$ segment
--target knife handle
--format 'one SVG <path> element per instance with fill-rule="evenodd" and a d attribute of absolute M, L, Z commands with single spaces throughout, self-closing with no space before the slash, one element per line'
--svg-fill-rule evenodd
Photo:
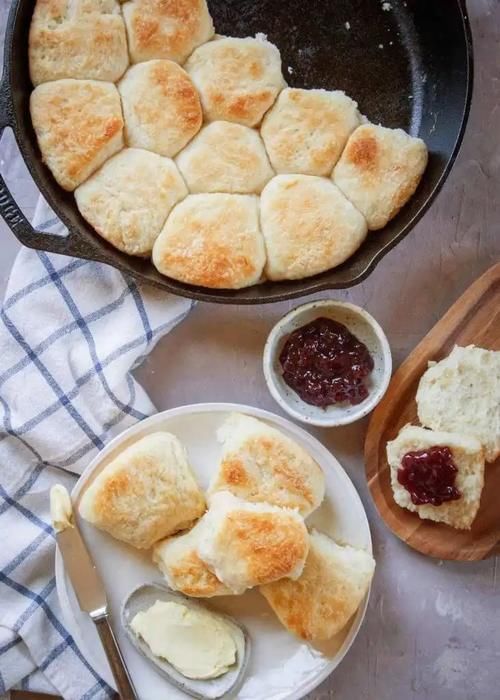
<path fill-rule="evenodd" d="M 109 622 L 107 613 L 93 618 L 103 647 L 110 665 L 112 672 L 121 700 L 138 700 L 137 695 L 131 680 L 123 658 L 115 637 Z"/>

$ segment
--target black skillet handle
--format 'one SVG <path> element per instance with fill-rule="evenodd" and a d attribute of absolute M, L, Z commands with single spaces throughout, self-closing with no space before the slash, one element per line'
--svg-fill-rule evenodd
<path fill-rule="evenodd" d="M 21 210 L 10 192 L 4 179 L 0 173 L 0 215 L 20 242 L 27 247 L 65 255 L 78 255 L 78 248 L 70 234 L 65 237 L 37 231 L 30 223 Z M 0 139 L 6 127 L 13 127 L 14 123 L 11 94 L 6 75 L 7 71 L 5 66 L 3 82 L 0 86 Z"/>

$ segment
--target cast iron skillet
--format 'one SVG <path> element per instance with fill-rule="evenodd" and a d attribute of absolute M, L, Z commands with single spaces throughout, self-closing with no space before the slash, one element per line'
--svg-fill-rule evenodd
<path fill-rule="evenodd" d="M 291 86 L 341 89 L 358 101 L 361 111 L 372 120 L 390 127 L 401 127 L 425 139 L 430 151 L 430 162 L 417 193 L 406 207 L 384 230 L 372 233 L 359 251 L 340 267 L 312 278 L 293 282 L 265 283 L 239 291 L 218 291 L 188 286 L 161 276 L 149 262 L 126 256 L 99 238 L 79 214 L 72 195 L 59 188 L 48 169 L 42 164 L 29 113 L 29 99 L 32 88 L 29 77 L 27 48 L 29 27 L 35 0 L 13 0 L 6 33 L 3 82 L 0 87 L 0 135 L 6 127 L 12 127 L 22 155 L 39 189 L 69 230 L 69 237 L 63 238 L 35 231 L 24 216 L 0 176 L 0 213 L 20 241 L 29 247 L 108 263 L 138 280 L 152 283 L 176 294 L 212 302 L 253 304 L 284 300 L 328 289 L 349 287 L 362 281 L 390 249 L 403 239 L 429 206 L 448 174 L 461 142 L 469 110 L 472 88 L 472 44 L 465 0 L 392 0 L 388 3 L 375 0 L 208 0 L 217 31 L 222 34 L 245 36 L 263 32 L 280 47 L 285 77 Z"/>

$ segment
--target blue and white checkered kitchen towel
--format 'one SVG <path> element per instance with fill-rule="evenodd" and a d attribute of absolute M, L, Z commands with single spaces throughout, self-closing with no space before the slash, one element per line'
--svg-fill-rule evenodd
<path fill-rule="evenodd" d="M 111 691 L 86 662 L 64 625 L 55 589 L 54 568 L 55 543 L 49 515 L 49 488 L 58 481 L 71 488 L 76 477 L 109 439 L 156 410 L 131 374 L 159 339 L 187 315 L 192 303 L 152 288 L 141 287 L 109 266 L 22 249 L 15 261 L 0 317 L 0 697 L 14 686 L 62 695 L 66 700 L 89 700 L 109 697 Z M 42 200 L 36 210 L 34 224 L 41 230 L 64 233 L 62 225 Z"/>

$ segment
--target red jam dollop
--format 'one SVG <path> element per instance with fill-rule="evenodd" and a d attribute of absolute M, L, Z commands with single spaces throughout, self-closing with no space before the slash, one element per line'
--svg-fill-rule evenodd
<path fill-rule="evenodd" d="M 287 339 L 279 358 L 283 373 L 283 379 L 306 403 L 320 407 L 324 407 L 346 401 L 353 405 L 361 403 L 369 394 L 365 380 L 374 368 L 374 362 L 365 344 L 359 340 L 341 323 L 325 317 L 320 317 L 294 331 Z"/>
<path fill-rule="evenodd" d="M 413 505 L 431 504 L 435 506 L 439 506 L 448 501 L 458 500 L 462 495 L 460 490 L 454 485 L 458 470 L 454 463 L 451 451 L 447 446 L 434 446 L 425 450 L 413 451 L 405 454 L 397 473 L 398 482 L 409 491 Z"/>

